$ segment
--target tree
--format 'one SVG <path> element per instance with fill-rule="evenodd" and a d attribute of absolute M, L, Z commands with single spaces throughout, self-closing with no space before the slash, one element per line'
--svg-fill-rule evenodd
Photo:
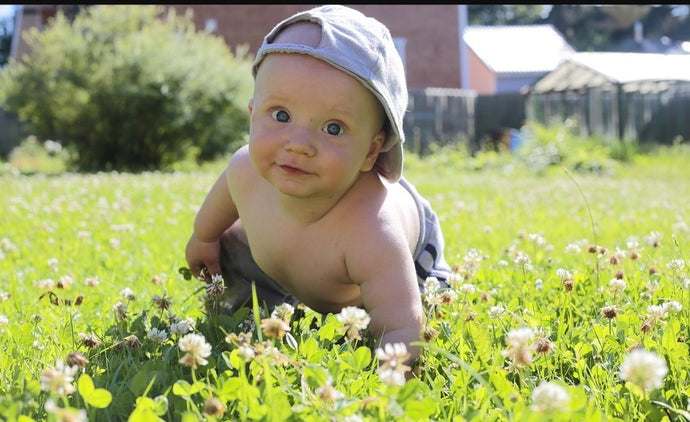
<path fill-rule="evenodd" d="M 615 51 L 620 44 L 634 36 L 634 27 L 638 21 L 643 25 L 645 37 L 655 39 L 666 37 L 671 41 L 690 41 L 690 7 L 686 5 L 642 5 L 626 4 L 622 5 L 568 4 L 539 5 L 501 4 L 475 4 L 468 6 L 468 21 L 470 25 L 514 25 L 551 24 L 562 33 L 569 43 L 578 51 Z"/>
<path fill-rule="evenodd" d="M 11 21 L 7 18 L 5 19 L 0 19 L 0 67 L 4 66 L 7 62 L 9 58 L 11 47 L 13 32 Z"/>
<path fill-rule="evenodd" d="M 472 4 L 468 6 L 468 23 L 471 25 L 483 25 L 487 26 L 508 25 L 519 25 L 532 24 L 540 20 L 545 9 L 545 5 L 515 4 Z"/>
<path fill-rule="evenodd" d="M 246 49 L 234 57 L 221 38 L 205 32 L 196 32 L 190 15 L 178 16 L 172 8 L 165 15 L 163 6 L 143 5 L 101 5 L 81 11 L 72 23 L 60 12 L 41 33 L 34 28 L 25 37 L 31 51 L 30 56 L 10 61 L 0 74 L 0 104 L 15 112 L 31 133 L 43 139 L 59 140 L 74 152 L 73 163 L 77 169 L 89 171 L 105 170 L 138 171 L 164 168 L 186 156 L 193 155 L 200 161 L 214 158 L 241 145 L 248 127 L 246 108 L 251 92 L 251 62 L 246 56 Z"/>

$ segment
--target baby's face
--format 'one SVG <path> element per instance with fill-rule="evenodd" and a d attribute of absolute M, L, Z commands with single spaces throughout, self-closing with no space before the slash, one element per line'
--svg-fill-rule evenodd
<path fill-rule="evenodd" d="M 355 78 L 325 62 L 307 55 L 294 53 L 290 54 L 270 54 L 262 62 L 256 75 L 254 97 L 249 107 L 250 117 L 250 131 L 249 150 L 252 161 L 260 174 L 284 194 L 301 197 L 341 195 L 354 183 L 360 172 L 372 170 L 385 136 L 383 125 L 385 115 L 382 107 L 374 95 Z"/>

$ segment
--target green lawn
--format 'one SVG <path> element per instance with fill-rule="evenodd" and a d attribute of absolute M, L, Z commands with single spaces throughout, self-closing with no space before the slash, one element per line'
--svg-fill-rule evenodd
<path fill-rule="evenodd" d="M 173 173 L 22 176 L 4 170 L 0 176 L 0 413 L 8 420 L 68 420 L 69 415 L 96 420 L 372 420 L 574 420 L 689 420 L 690 263 L 687 254 L 690 237 L 690 153 L 679 148 L 608 165 L 605 172 L 580 172 L 557 165 L 536 172 L 509 155 L 472 158 L 447 150 L 426 158 L 407 156 L 405 175 L 432 204 L 441 219 L 446 239 L 446 259 L 457 268 L 458 279 L 450 293 L 427 297 L 429 334 L 418 374 L 403 385 L 388 385 L 378 372 L 377 356 L 368 343 L 342 340 L 342 324 L 334 315 L 320 316 L 309 310 L 283 338 L 271 338 L 255 326 L 265 315 L 228 317 L 205 313 L 202 283 L 184 278 L 177 270 L 185 266 L 184 249 L 196 211 L 223 165 L 222 161 L 203 170 Z M 172 326 L 187 321 L 212 349 L 206 363 L 192 368 L 178 362 L 186 354 Z M 57 365 L 77 350 L 89 361 L 75 373 Z M 254 334 L 246 343 L 226 336 L 229 332 Z M 159 341 L 151 333 L 154 328 L 167 331 Z M 170 309 L 161 309 L 161 299 L 170 297 Z M 631 353 L 642 348 L 649 354 Z"/>

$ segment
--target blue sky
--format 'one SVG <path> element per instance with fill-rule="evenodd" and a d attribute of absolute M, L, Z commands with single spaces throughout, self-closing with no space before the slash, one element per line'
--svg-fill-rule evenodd
<path fill-rule="evenodd" d="M 13 15 L 15 5 L 1 4 L 0 7 L 0 18 L 4 18 L 4 17 Z"/>

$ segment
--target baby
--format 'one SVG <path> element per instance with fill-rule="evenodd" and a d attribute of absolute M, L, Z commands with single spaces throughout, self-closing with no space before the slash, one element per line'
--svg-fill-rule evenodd
<path fill-rule="evenodd" d="M 265 38 L 253 62 L 254 92 L 248 106 L 250 123 L 249 144 L 236 151 L 208 194 L 197 215 L 186 250 L 188 265 L 197 277 L 205 267 L 209 274 L 222 274 L 228 284 L 227 296 L 235 308 L 251 301 L 251 282 L 255 283 L 258 298 L 269 306 L 300 302 L 320 313 L 338 313 L 345 306 L 363 307 L 371 317 L 369 328 L 381 344 L 404 342 L 413 360 L 420 351 L 412 343 L 420 340 L 424 317 L 420 292 L 427 277 L 435 277 L 443 284 L 452 273 L 443 256 L 443 239 L 436 214 L 411 184 L 402 177 L 403 149 L 403 118 L 408 102 L 404 68 L 387 28 L 376 20 L 348 7 L 324 6 L 296 14 L 278 24 Z"/>

